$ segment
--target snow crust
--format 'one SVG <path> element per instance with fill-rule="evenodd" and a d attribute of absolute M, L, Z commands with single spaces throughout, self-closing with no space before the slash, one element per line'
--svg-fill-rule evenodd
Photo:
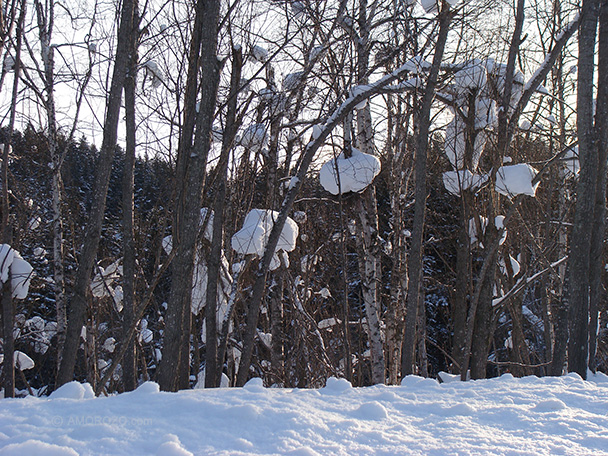
<path fill-rule="evenodd" d="M 200 389 L 170 393 L 160 392 L 156 383 L 144 383 L 136 391 L 105 397 L 91 398 L 88 386 L 72 383 L 65 385 L 48 398 L 0 399 L 0 455 L 158 455 L 181 454 L 208 455 L 432 455 L 491 455 L 550 456 L 608 455 L 608 376 L 590 374 L 588 382 L 575 374 L 559 377 L 526 377 L 518 379 L 506 374 L 494 379 L 463 382 L 443 374 L 444 383 L 415 376 L 406 377 L 400 386 L 377 386 L 355 389 L 345 379 L 329 378 L 325 388 L 305 390 L 297 389 L 264 388 L 261 379 L 253 379 L 243 388 Z"/>
<path fill-rule="evenodd" d="M 380 160 L 375 156 L 361 152 L 353 147 L 351 158 L 346 158 L 342 152 L 336 159 L 332 159 L 327 162 L 321 167 L 319 175 L 320 182 L 325 190 L 334 195 L 341 193 L 354 192 L 361 192 L 370 185 L 381 170 Z"/>

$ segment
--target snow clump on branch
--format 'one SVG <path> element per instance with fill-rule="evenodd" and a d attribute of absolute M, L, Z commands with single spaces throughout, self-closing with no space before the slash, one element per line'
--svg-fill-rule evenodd
<path fill-rule="evenodd" d="M 33 275 L 33 268 L 17 251 L 7 244 L 0 244 L 0 279 L 6 284 L 10 274 L 11 281 L 12 297 L 18 299 L 24 299 L 28 296 L 30 282 Z"/>
<path fill-rule="evenodd" d="M 237 252 L 243 255 L 255 255 L 262 257 L 266 248 L 270 234 L 274 225 L 274 221 L 278 218 L 279 213 L 275 211 L 262 209 L 252 209 L 245 218 L 242 229 L 233 235 L 231 242 L 232 248 Z M 280 258 L 277 253 L 280 251 L 288 252 L 294 250 L 299 232 L 299 228 L 296 222 L 292 219 L 288 217 L 283 228 L 272 259 L 270 270 L 278 268 L 281 263 L 281 256 L 284 262 L 288 261 L 288 256 L 282 252 Z"/>
<path fill-rule="evenodd" d="M 363 153 L 352 147 L 352 155 L 348 158 L 342 153 L 335 159 L 331 159 L 322 166 L 319 175 L 320 182 L 325 190 L 334 195 L 343 194 L 349 192 L 360 192 L 366 189 L 370 185 L 381 170 L 381 164 L 379 159 L 372 155 Z"/>

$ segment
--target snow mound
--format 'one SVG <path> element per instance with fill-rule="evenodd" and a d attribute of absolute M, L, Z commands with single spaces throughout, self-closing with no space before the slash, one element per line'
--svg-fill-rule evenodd
<path fill-rule="evenodd" d="M 167 441 L 160 445 L 156 452 L 156 456 L 194 456 L 193 453 L 184 448 L 179 439 L 176 435 L 170 434 L 164 437 Z"/>
<path fill-rule="evenodd" d="M 462 191 L 469 190 L 475 190 L 481 187 L 487 180 L 487 176 L 472 173 L 468 170 L 463 170 L 459 171 L 448 171 L 443 174 L 443 182 L 445 187 L 448 192 L 454 195 L 459 195 Z"/>
<path fill-rule="evenodd" d="M 47 443 L 37 440 L 32 439 L 21 443 L 16 443 L 8 445 L 0 450 L 0 455 L 5 456 L 25 456 L 23 455 L 32 456 L 78 456 L 78 453 L 74 449 L 64 446 Z"/>
<path fill-rule="evenodd" d="M 423 59 L 422 56 L 415 56 L 410 59 L 404 64 L 403 68 L 413 74 L 420 74 L 424 71 L 430 69 L 431 63 Z"/>
<path fill-rule="evenodd" d="M 0 400 L 0 454 L 17 455 L 155 455 L 187 454 L 204 455 L 339 454 L 358 456 L 374 454 L 407 455 L 443 455 L 452 454 L 554 456 L 608 455 L 607 415 L 608 391 L 605 375 L 596 374 L 587 381 L 572 375 L 555 378 L 515 378 L 509 374 L 494 379 L 442 384 L 434 380 L 413 376 L 405 377 L 402 387 L 386 386 L 346 388 L 337 394 L 324 394 L 325 389 L 260 388 L 255 391 L 237 388 L 182 391 L 144 396 L 145 400 L 132 393 L 119 394 L 82 401 L 56 401 L 40 397 Z M 332 379 L 328 385 L 348 385 L 343 381 Z"/>
<path fill-rule="evenodd" d="M 18 350 L 14 352 L 14 363 L 15 367 L 18 367 L 21 371 L 32 369 L 35 365 L 34 361 L 26 354 Z"/>
<path fill-rule="evenodd" d="M 252 48 L 251 52 L 254 59 L 260 63 L 264 63 L 267 61 L 268 57 L 268 50 L 258 45 L 254 45 Z"/>
<path fill-rule="evenodd" d="M 498 169 L 496 180 L 496 191 L 508 197 L 512 197 L 516 195 L 523 194 L 531 196 L 535 196 L 539 183 L 531 183 L 537 174 L 537 170 L 528 164 L 524 163 L 520 164 L 505 166 Z"/>
<path fill-rule="evenodd" d="M 438 386 L 438 382 L 434 379 L 413 375 L 408 375 L 403 378 L 401 382 L 401 387 L 421 387 Z"/>
<path fill-rule="evenodd" d="M 355 410 L 354 415 L 360 419 L 369 420 L 375 420 L 380 421 L 388 418 L 388 413 L 385 407 L 377 401 L 363 403 Z"/>
<path fill-rule="evenodd" d="M 335 393 L 335 394 L 344 392 L 350 390 L 352 387 L 351 383 L 347 380 L 343 378 L 331 377 L 327 379 L 325 388 L 322 390 L 327 393 Z"/>
<path fill-rule="evenodd" d="M 566 404 L 562 401 L 558 399 L 547 399 L 540 402 L 535 406 L 531 410 L 535 412 L 540 412 L 542 413 L 547 412 L 551 412 L 563 410 L 567 408 Z"/>
<path fill-rule="evenodd" d="M 438 374 L 439 380 L 443 383 L 459 382 L 461 381 L 461 377 L 460 375 L 452 374 L 442 371 L 441 370 Z"/>
<path fill-rule="evenodd" d="M 82 384 L 76 381 L 72 381 L 63 385 L 59 388 L 50 394 L 49 399 L 68 399 L 77 400 L 88 399 L 94 397 L 94 393 L 90 396 L 93 391 L 89 384 Z"/>
<path fill-rule="evenodd" d="M 233 235 L 231 241 L 231 245 L 234 250 L 243 255 L 252 254 L 257 255 L 261 257 L 264 253 L 274 222 L 278 218 L 279 213 L 275 211 L 260 209 L 252 209 L 245 218 L 242 229 Z M 291 251 L 295 248 L 299 230 L 298 226 L 295 221 L 288 217 L 281 233 L 275 252 L 282 250 L 285 251 Z"/>
<path fill-rule="evenodd" d="M 265 144 L 266 140 L 266 128 L 264 124 L 257 123 L 248 126 L 239 137 L 238 143 L 245 148 L 250 149 L 257 151 L 261 150 Z"/>
<path fill-rule="evenodd" d="M 160 392 L 160 388 L 158 384 L 156 382 L 148 381 L 140 385 L 134 392 L 134 393 L 139 394 L 155 394 Z"/>
<path fill-rule="evenodd" d="M 445 409 L 446 413 L 453 416 L 456 415 L 473 415 L 476 413 L 476 409 L 467 403 L 461 403 L 454 405 Z"/>
<path fill-rule="evenodd" d="M 331 159 L 322 166 L 319 175 L 320 182 L 325 190 L 334 195 L 343 194 L 349 192 L 361 192 L 370 185 L 381 170 L 380 160 L 375 156 L 363 153 L 358 150 L 353 148 L 351 158 L 346 158 L 342 152 L 336 159 Z"/>
<path fill-rule="evenodd" d="M 248 390 L 251 391 L 257 391 L 264 390 L 263 379 L 259 377 L 254 377 L 249 380 L 243 387 L 243 388 Z"/>

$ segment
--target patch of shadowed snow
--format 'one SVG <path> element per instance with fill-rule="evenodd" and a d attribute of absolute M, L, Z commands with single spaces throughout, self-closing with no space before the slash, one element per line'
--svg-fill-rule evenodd
<path fill-rule="evenodd" d="M 42 442 L 38 440 L 31 439 L 21 443 L 10 444 L 0 449 L 0 455 L 5 456 L 78 456 L 78 452 L 71 448 L 63 446 Z"/>

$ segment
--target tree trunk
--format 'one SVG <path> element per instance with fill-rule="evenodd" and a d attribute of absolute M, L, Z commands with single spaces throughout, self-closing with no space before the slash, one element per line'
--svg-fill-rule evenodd
<path fill-rule="evenodd" d="M 192 278 L 199 228 L 200 211 L 208 154 L 210 148 L 212 125 L 216 102 L 220 71 L 220 65 L 217 59 L 218 26 L 220 2 L 216 0 L 212 1 L 198 0 L 190 52 L 184 119 L 185 123 L 180 140 L 176 177 L 177 188 L 173 245 L 177 249 L 173 264 L 171 291 L 167 310 L 164 349 L 158 373 L 158 380 L 161 388 L 166 391 L 176 391 L 181 388 L 188 388 L 189 360 Z M 196 120 L 196 135 L 192 144 L 192 133 L 194 128 L 189 119 L 194 115 L 197 96 L 197 77 L 199 65 L 201 69 L 201 105 Z"/>
<path fill-rule="evenodd" d="M 216 192 L 214 206 L 213 230 L 211 248 L 208 260 L 208 267 L 205 312 L 206 323 L 206 335 L 205 388 L 220 386 L 224 357 L 222 353 L 218 353 L 217 336 L 218 330 L 216 326 L 217 316 L 218 285 L 221 275 L 224 217 L 227 173 L 230 153 L 238 125 L 236 121 L 237 99 L 241 78 L 241 73 L 243 62 L 241 49 L 232 48 L 233 57 L 230 90 L 223 138 L 222 149 L 217 168 L 216 185 Z"/>
<path fill-rule="evenodd" d="M 9 275 L 7 281 L 2 284 L 2 291 L 1 302 L 2 306 L 3 340 L 3 349 L 4 357 L 2 371 L 2 376 L 4 392 L 4 397 L 15 397 L 14 353 L 14 312 L 12 294 L 12 287 L 11 285 L 12 277 L 9 270 Z M 4 237 L 6 243 L 10 243 L 11 239 L 10 226 Z"/>
<path fill-rule="evenodd" d="M 569 310 L 568 372 L 577 372 L 584 380 L 587 375 L 589 344 L 588 334 L 589 328 L 589 299 L 591 242 L 592 234 L 595 228 L 592 224 L 596 194 L 597 168 L 597 144 L 593 127 L 593 81 L 595 70 L 594 60 L 595 55 L 596 32 L 599 7 L 599 0 L 583 0 L 579 33 L 578 80 L 577 103 L 578 110 L 577 117 L 580 168 L 574 219 L 571 238 L 568 270 L 569 272 L 567 295 Z"/>
<path fill-rule="evenodd" d="M 58 386 L 65 384 L 73 379 L 77 353 L 80 342 L 81 331 L 86 321 L 87 296 L 90 291 L 90 277 L 95 263 L 97 251 L 100 239 L 110 175 L 117 138 L 117 129 L 120 113 L 123 86 L 129 62 L 130 43 L 130 36 L 132 29 L 134 6 L 133 0 L 123 0 L 120 24 L 118 34 L 118 41 L 110 91 L 108 96 L 102 145 L 96 165 L 95 180 L 93 186 L 93 200 L 85 230 L 84 242 L 79 259 L 79 265 L 70 302 L 69 314 L 63 358 L 58 371 L 57 382 Z"/>
<path fill-rule="evenodd" d="M 456 365 L 452 367 L 452 372 L 460 374 L 464 356 L 466 332 L 466 322 L 468 309 L 469 297 L 471 290 L 471 243 L 468 230 L 470 215 L 470 208 L 473 198 L 469 191 L 462 191 L 460 226 L 457 249 L 456 272 L 452 311 L 453 330 L 452 357 L 456 361 Z"/>
<path fill-rule="evenodd" d="M 604 265 L 604 242 L 606 219 L 606 197 L 608 146 L 608 2 L 604 1 L 601 5 L 599 15 L 599 38 L 598 81 L 597 104 L 595 118 L 595 127 L 597 146 L 597 180 L 594 211 L 593 232 L 591 242 L 590 287 L 589 351 L 589 367 L 594 373 L 597 366 L 596 353 L 597 349 L 598 317 L 601 303 L 604 297 L 603 283 Z"/>
<path fill-rule="evenodd" d="M 408 267 L 409 277 L 409 285 L 406 306 L 405 332 L 402 355 L 402 376 L 411 375 L 415 370 L 416 326 L 420 292 L 423 278 L 423 241 L 426 210 L 427 186 L 426 187 L 427 158 L 430 124 L 430 113 L 439 71 L 444 51 L 452 15 L 448 5 L 444 3 L 444 7 L 439 14 L 439 31 L 432 64 L 425 89 L 417 122 L 415 157 L 415 197 L 414 216 Z"/>
<path fill-rule="evenodd" d="M 136 265 L 135 256 L 134 223 L 134 173 L 136 150 L 135 92 L 138 54 L 137 50 L 139 22 L 136 3 L 134 13 L 133 30 L 131 36 L 131 56 L 124 86 L 125 96 L 126 131 L 126 145 L 122 187 L 123 235 L 123 340 L 128 341 L 127 336 L 134 319 L 135 309 L 135 273 Z M 124 391 L 133 391 L 137 386 L 137 357 L 135 340 L 130 340 L 122 362 Z"/>

